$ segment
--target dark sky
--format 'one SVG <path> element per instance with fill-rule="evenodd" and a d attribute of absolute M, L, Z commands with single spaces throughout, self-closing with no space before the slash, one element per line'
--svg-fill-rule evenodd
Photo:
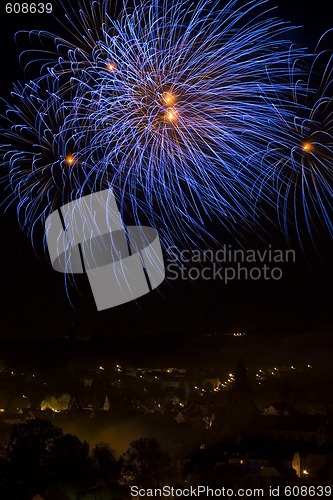
<path fill-rule="evenodd" d="M 164 284 L 157 290 L 136 302 L 97 313 L 89 287 L 84 277 L 77 277 L 78 290 L 70 288 L 71 305 L 66 295 L 63 275 L 53 271 L 46 258 L 35 255 L 29 240 L 21 231 L 16 220 L 15 207 L 10 207 L 7 212 L 0 214 L 2 273 L 0 310 L 1 314 L 0 337 L 29 337 L 62 336 L 70 332 L 83 336 L 101 333 L 113 335 L 119 332 L 164 334 L 177 331 L 192 331 L 196 333 L 244 329 L 248 331 L 283 332 L 314 330 L 319 325 L 332 324 L 333 274 L 333 245 L 328 235 L 319 230 L 315 246 L 306 237 L 303 251 L 295 241 L 290 242 L 296 253 L 296 262 L 283 265 L 283 279 L 275 283 L 262 281 L 234 282 L 227 285 L 219 281 L 194 283 L 175 281 Z M 296 25 L 303 25 L 294 40 L 312 49 L 320 35 L 333 25 L 333 21 L 328 1 L 320 0 L 307 6 L 302 2 L 278 0 L 278 15 Z M 34 16 L 7 15 L 2 12 L 0 18 L 0 35 L 2 43 L 2 75 L 0 83 L 0 95 L 7 99 L 12 82 L 21 77 L 13 35 L 18 29 L 51 28 L 51 18 Z M 275 248 L 287 249 L 287 243 L 274 227 L 267 227 L 268 235 L 264 244 L 253 234 L 249 234 L 243 242 L 244 248 L 266 248 L 270 243 Z M 225 244 L 232 244 L 234 249 L 239 247 L 234 238 L 223 231 L 215 228 L 220 247 Z M 6 198 L 2 187 L 2 199 Z"/>

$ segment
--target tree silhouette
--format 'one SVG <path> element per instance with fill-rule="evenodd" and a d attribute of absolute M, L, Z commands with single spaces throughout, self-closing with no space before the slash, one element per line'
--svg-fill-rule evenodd
<path fill-rule="evenodd" d="M 53 395 L 49 395 L 45 397 L 43 401 L 41 403 L 41 409 L 44 410 L 50 409 L 55 412 L 58 412 L 68 410 L 70 405 L 71 399 L 70 395 L 67 393 L 63 394 L 57 398 Z"/>
<path fill-rule="evenodd" d="M 62 435 L 62 430 L 47 420 L 39 419 L 27 420 L 25 423 L 13 425 L 9 441 L 9 457 L 12 465 L 16 473 L 22 477 L 41 477 L 48 478 L 50 471 L 50 461 L 54 458 L 56 440 Z"/>
<path fill-rule="evenodd" d="M 46 420 L 40 419 L 32 419 L 20 424 L 13 425 L 9 440 L 8 449 L 8 457 L 11 465 L 12 475 L 15 479 L 12 487 L 15 492 L 13 498 L 24 498 L 24 492 L 33 491 L 34 488 L 42 489 L 45 485 L 50 484 L 53 480 L 54 473 L 51 465 L 55 454 L 55 442 L 62 434 L 62 430 Z"/>
<path fill-rule="evenodd" d="M 96 444 L 92 451 L 91 456 L 92 463 L 94 468 L 95 474 L 98 480 L 107 486 L 113 485 L 117 482 L 119 475 L 119 467 L 118 462 L 114 455 L 113 451 L 108 443 L 101 442 Z"/>
<path fill-rule="evenodd" d="M 141 439 L 131 442 L 129 447 L 120 459 L 121 467 L 121 481 L 125 484 L 129 485 L 134 484 L 146 488 L 157 487 L 167 483 L 172 476 L 172 465 L 170 456 L 162 449 L 160 443 L 154 438 L 141 438 Z"/>
<path fill-rule="evenodd" d="M 70 434 L 64 434 L 57 439 L 55 443 L 54 458 L 53 456 L 52 464 L 55 480 L 68 485 L 80 486 L 81 488 L 89 485 L 92 479 L 92 464 L 89 455 L 89 446 L 86 441 L 82 442 L 78 437 Z"/>
<path fill-rule="evenodd" d="M 82 489 L 92 484 L 93 474 L 92 465 L 89 455 L 89 447 L 87 442 L 83 442 L 75 436 L 70 434 L 63 434 L 62 430 L 54 425 L 50 421 L 41 419 L 32 419 L 20 424 L 15 424 L 12 429 L 8 445 L 8 461 L 12 477 L 11 486 L 13 493 L 12 499 L 24 499 L 27 493 L 35 491 L 42 491 L 47 487 L 59 484 L 78 486 Z"/>

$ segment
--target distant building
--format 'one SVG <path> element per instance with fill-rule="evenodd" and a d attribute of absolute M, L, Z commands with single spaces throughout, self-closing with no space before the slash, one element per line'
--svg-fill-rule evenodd
<path fill-rule="evenodd" d="M 107 395 L 105 398 L 105 400 L 103 406 L 102 410 L 103 409 L 105 411 L 109 411 L 110 409 L 110 405 L 109 400 Z"/>
<path fill-rule="evenodd" d="M 258 415 L 251 424 L 248 433 L 251 437 L 262 438 L 273 441 L 280 440 L 307 443 L 312 443 L 318 445 L 323 445 L 327 443 L 328 437 L 328 429 L 325 423 L 323 415 L 268 415 Z"/>
<path fill-rule="evenodd" d="M 234 381 L 231 388 L 228 392 L 228 397 L 227 416 L 229 431 L 230 435 L 235 435 L 245 429 L 253 417 L 258 411 L 255 405 L 254 393 L 251 388 L 248 380 L 246 368 L 243 359 L 240 359 L 237 366 L 234 378 Z"/>
<path fill-rule="evenodd" d="M 296 452 L 293 457 L 292 462 L 292 467 L 295 471 L 298 478 L 299 477 L 301 476 L 301 458 L 299 453 L 297 452 Z"/>
<path fill-rule="evenodd" d="M 269 415 L 290 415 L 293 411 L 293 410 L 290 406 L 285 403 L 281 402 L 276 402 L 264 408 L 264 414 Z"/>
<path fill-rule="evenodd" d="M 30 500 L 70 500 L 70 497 L 66 495 L 63 491 L 57 488 L 51 488 L 46 490 L 42 493 L 39 493 L 30 498 L 32 499 Z"/>
<path fill-rule="evenodd" d="M 242 434 L 253 420 L 259 413 L 259 411 L 255 404 L 254 394 L 248 380 L 246 368 L 243 360 L 240 358 L 235 372 L 234 379 L 230 389 L 226 392 L 227 398 L 226 407 L 218 409 L 214 409 L 214 421 L 210 427 L 206 437 L 208 446 L 227 439 L 234 438 Z"/>

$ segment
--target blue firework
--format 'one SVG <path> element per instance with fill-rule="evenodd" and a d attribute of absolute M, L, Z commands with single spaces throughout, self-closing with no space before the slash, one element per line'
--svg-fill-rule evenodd
<path fill-rule="evenodd" d="M 32 82 L 24 86 L 15 85 L 12 95 L 12 103 L 8 106 L 3 133 L 6 142 L 2 147 L 4 163 L 8 166 L 8 176 L 13 193 L 8 198 L 13 201 L 17 202 L 17 212 L 21 227 L 33 236 L 35 225 L 40 221 L 44 224 L 46 214 L 51 212 L 66 201 L 78 195 L 81 189 L 82 177 L 82 170 L 78 168 L 81 162 L 81 158 L 72 154 L 73 147 L 72 132 L 66 125 L 66 120 L 70 112 L 69 105 L 65 104 L 59 97 L 37 83 Z"/>
<path fill-rule="evenodd" d="M 290 237 L 294 227 L 301 242 L 307 233 L 315 240 L 315 233 L 324 229 L 333 237 L 333 54 L 331 50 L 318 50 L 318 53 L 311 57 L 308 63 L 310 67 L 307 79 L 303 81 L 295 80 L 295 73 L 291 70 L 293 88 L 288 100 L 281 100 L 280 105 L 275 107 L 278 120 L 276 124 L 275 133 L 263 157 L 261 173 L 257 181 L 267 199 L 276 206 L 280 225 L 285 233 Z M 283 116 L 288 109 L 292 119 L 286 121 Z"/>
<path fill-rule="evenodd" d="M 201 235 L 207 239 L 206 221 L 216 218 L 230 228 L 251 218 L 251 191 L 261 168 L 261 156 L 274 135 L 282 117 L 290 125 L 290 112 L 281 108 L 278 116 L 273 103 L 289 92 L 291 85 L 288 78 L 289 65 L 304 52 L 292 47 L 288 39 L 290 25 L 273 16 L 265 1 L 243 3 L 231 0 L 221 9 L 216 1 L 202 0 L 198 2 L 155 0 L 137 2 L 131 7 L 125 3 L 116 17 L 108 0 L 81 1 L 78 9 L 65 7 L 68 38 L 45 32 L 30 32 L 29 37 L 41 43 L 41 48 L 28 50 L 22 56 L 28 66 L 39 64 L 39 73 L 32 83 L 16 88 L 7 111 L 6 144 L 3 150 L 3 162 L 7 167 L 22 226 L 32 231 L 37 221 L 42 222 L 55 207 L 91 192 L 110 187 L 114 190 L 123 214 L 131 214 L 137 224 L 148 223 L 158 229 L 164 245 Z M 49 48 L 43 52 L 43 42 Z M 51 43 L 55 51 L 50 55 Z"/>

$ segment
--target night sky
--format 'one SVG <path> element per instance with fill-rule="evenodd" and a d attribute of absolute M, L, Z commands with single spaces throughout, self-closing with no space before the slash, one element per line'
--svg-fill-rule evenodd
<path fill-rule="evenodd" d="M 165 335 L 172 333 L 192 331 L 196 334 L 240 330 L 269 334 L 278 332 L 282 334 L 312 331 L 324 327 L 329 331 L 333 323 L 332 303 L 333 295 L 333 244 L 327 233 L 319 228 L 314 243 L 305 235 L 302 248 L 295 239 L 287 243 L 276 227 L 266 225 L 267 234 L 264 241 L 253 231 L 239 238 L 237 234 L 230 234 L 215 224 L 213 231 L 218 240 L 217 248 L 229 243 L 235 248 L 239 248 L 238 238 L 245 249 L 256 248 L 266 249 L 270 243 L 273 248 L 283 249 L 292 248 L 296 253 L 296 262 L 283 264 L 283 279 L 279 281 L 236 281 L 226 285 L 220 281 L 202 281 L 194 283 L 177 281 L 165 282 L 155 291 L 132 303 L 97 313 L 86 278 L 78 276 L 77 283 L 78 289 L 70 288 L 71 305 L 66 295 L 63 275 L 55 272 L 38 247 L 38 257 L 33 251 L 30 240 L 21 231 L 16 219 L 15 206 L 0 214 L 2 272 L 0 309 L 1 313 L 0 338 L 17 338 L 60 337 L 73 334 L 84 337 L 99 334 L 142 334 Z M 18 53 L 13 38 L 14 32 L 20 29 L 47 28 L 51 30 L 51 17 L 35 15 L 5 15 L 3 3 L 0 17 L 2 48 L 2 74 L 0 84 L 0 95 L 7 99 L 12 81 L 22 78 L 17 58 Z M 333 20 L 329 3 L 323 0 L 305 6 L 303 2 L 279 0 L 278 15 L 296 25 L 303 25 L 295 35 L 294 41 L 313 49 L 320 35 L 333 25 Z M 1 191 L 1 200 L 5 199 L 6 193 L 4 184 Z"/>

